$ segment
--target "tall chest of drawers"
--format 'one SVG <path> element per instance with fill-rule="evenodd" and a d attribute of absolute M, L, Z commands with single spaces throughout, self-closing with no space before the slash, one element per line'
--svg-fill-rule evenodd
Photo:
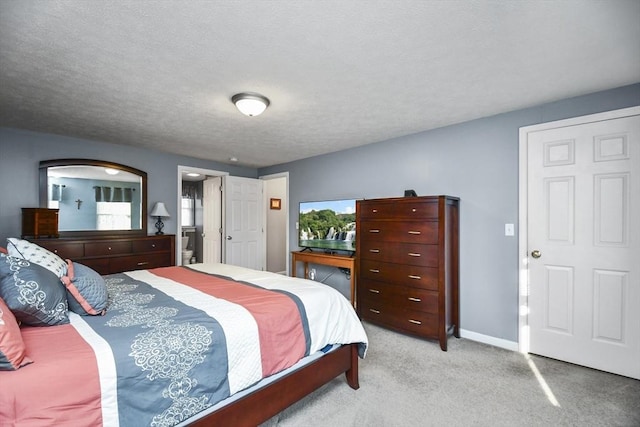
<path fill-rule="evenodd" d="M 420 197 L 374 199 L 356 201 L 357 235 L 356 240 L 357 311 L 361 319 L 402 332 L 430 339 L 437 339 L 443 352 L 447 350 L 447 340 L 449 333 L 459 338 L 459 304 L 458 300 L 459 252 L 458 214 L 459 210 L 459 199 L 451 196 L 428 196 Z"/>
<path fill-rule="evenodd" d="M 88 266 L 103 275 L 127 271 L 171 266 L 175 265 L 175 235 L 149 235 L 145 236 L 90 238 L 28 239 L 32 242 L 58 255 L 64 259 L 69 259 Z"/>

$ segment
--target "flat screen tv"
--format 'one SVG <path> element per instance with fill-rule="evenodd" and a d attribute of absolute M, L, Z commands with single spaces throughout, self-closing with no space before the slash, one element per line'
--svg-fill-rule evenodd
<path fill-rule="evenodd" d="M 355 252 L 356 221 L 355 216 L 356 199 L 351 199 L 300 202 L 298 230 L 299 246 L 305 248 L 322 250 L 326 252 L 344 251 Z"/>

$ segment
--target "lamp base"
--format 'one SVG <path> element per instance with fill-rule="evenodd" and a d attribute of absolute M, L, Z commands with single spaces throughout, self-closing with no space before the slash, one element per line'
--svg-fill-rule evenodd
<path fill-rule="evenodd" d="M 164 234 L 162 230 L 164 226 L 163 221 L 162 223 L 161 217 L 157 217 L 157 222 L 156 220 L 155 226 L 157 230 L 156 235 L 162 235 Z"/>

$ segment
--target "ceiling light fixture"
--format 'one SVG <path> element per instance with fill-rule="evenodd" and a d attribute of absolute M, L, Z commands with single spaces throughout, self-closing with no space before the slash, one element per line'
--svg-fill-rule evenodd
<path fill-rule="evenodd" d="M 231 98 L 232 102 L 235 104 L 239 111 L 248 116 L 257 116 L 263 113 L 270 103 L 269 99 L 259 94 L 243 92 L 245 93 L 238 93 Z"/>

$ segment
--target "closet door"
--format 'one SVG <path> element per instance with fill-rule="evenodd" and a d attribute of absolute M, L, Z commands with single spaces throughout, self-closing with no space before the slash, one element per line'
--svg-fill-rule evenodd
<path fill-rule="evenodd" d="M 605 120 L 591 120 L 581 124 L 562 125 L 528 133 L 527 140 L 528 171 L 527 234 L 528 239 L 530 352 L 634 378 L 640 378 L 640 260 L 640 130 L 640 115 Z"/>

